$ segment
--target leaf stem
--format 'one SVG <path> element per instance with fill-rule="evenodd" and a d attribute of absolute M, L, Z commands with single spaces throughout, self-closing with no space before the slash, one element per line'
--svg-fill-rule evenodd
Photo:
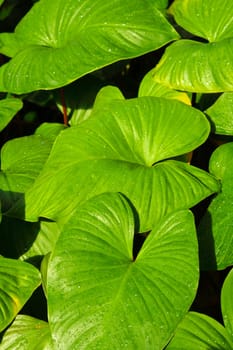
<path fill-rule="evenodd" d="M 62 107 L 63 119 L 64 125 L 68 126 L 66 125 L 68 125 L 68 121 L 67 108 L 65 99 L 64 88 L 60 88 L 60 94 Z"/>

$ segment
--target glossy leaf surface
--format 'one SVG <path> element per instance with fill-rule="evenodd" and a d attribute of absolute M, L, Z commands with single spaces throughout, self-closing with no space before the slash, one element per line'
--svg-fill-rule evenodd
<path fill-rule="evenodd" d="M 152 69 L 146 74 L 140 84 L 139 89 L 138 95 L 139 97 L 144 96 L 149 96 L 162 97 L 166 98 L 175 99 L 185 103 L 189 105 L 191 105 L 191 103 L 190 99 L 186 93 L 171 89 L 164 85 L 158 83 L 153 79 L 154 73 L 154 69 Z"/>
<path fill-rule="evenodd" d="M 233 52 L 232 48 L 233 42 L 233 32 L 232 28 L 233 6 L 232 2 L 225 0 L 221 2 L 208 0 L 175 0 L 170 9 L 170 11 L 174 16 L 177 23 L 191 33 L 205 39 L 209 42 L 207 43 L 191 40 L 182 40 L 169 46 L 166 51 L 155 70 L 155 80 L 160 83 L 166 85 L 170 88 L 192 92 L 202 92 L 200 93 L 233 91 Z"/>
<path fill-rule="evenodd" d="M 201 267 L 204 269 L 223 269 L 233 264 L 233 252 L 232 248 L 233 242 L 233 196 L 232 192 L 233 182 L 233 143 L 231 142 L 217 148 L 215 152 L 212 155 L 210 162 L 210 170 L 215 176 L 221 180 L 222 186 L 221 192 L 213 199 L 208 209 L 201 222 L 199 229 L 200 255 Z"/>
<path fill-rule="evenodd" d="M 192 92 L 208 93 L 227 91 L 233 91 L 233 52 L 232 48 L 233 44 L 233 37 L 216 43 L 203 43 L 191 40 L 181 40 L 169 46 L 166 50 L 155 70 L 154 79 L 158 82 L 166 85 L 170 88 Z"/>
<path fill-rule="evenodd" d="M 12 321 L 17 314 L 30 297 L 34 291 L 39 285 L 41 281 L 39 272 L 36 268 L 29 264 L 18 260 L 4 258 L 0 256 L 0 331 L 4 330 Z"/>
<path fill-rule="evenodd" d="M 27 315 L 18 315 L 13 323 L 10 327 L 5 333 L 1 342 L 1 350 L 55 350 L 53 346 L 49 327 L 48 323 L 45 322 Z"/>
<path fill-rule="evenodd" d="M 150 97 L 143 97 L 139 99 L 113 101 L 106 105 L 105 109 L 97 109 L 87 121 L 78 126 L 67 129 L 58 136 L 46 165 L 43 171 L 31 189 L 26 194 L 26 219 L 35 221 L 40 216 L 55 220 L 67 220 L 76 206 L 94 195 L 107 191 L 124 193 L 131 201 L 141 216 L 141 231 L 151 230 L 151 225 L 169 212 L 178 209 L 188 208 L 212 193 L 218 190 L 218 184 L 215 179 L 205 172 L 181 162 L 167 159 L 188 152 L 197 147 L 205 140 L 209 132 L 209 124 L 204 115 L 200 112 L 180 102 Z"/>
<path fill-rule="evenodd" d="M 165 218 L 154 228 L 147 238 L 137 256 L 133 258 L 133 242 L 135 227 L 133 212 L 126 199 L 117 193 L 106 193 L 93 198 L 77 211 L 66 225 L 58 240 L 50 259 L 48 273 L 48 291 L 49 321 L 53 338 L 58 348 L 73 349 L 77 348 L 88 349 L 118 349 L 123 348 L 132 349 L 162 349 L 169 339 L 177 325 L 187 311 L 195 295 L 198 279 L 198 261 L 197 246 L 194 223 L 192 215 L 189 211 L 180 211 Z"/>
<path fill-rule="evenodd" d="M 232 20 L 233 12 L 233 5 L 232 1 L 224 0 L 221 1 L 217 0 L 175 0 L 173 4 L 170 8 L 170 12 L 174 15 L 176 22 L 185 29 L 191 33 L 208 40 L 210 42 L 214 42 L 233 37 L 233 24 Z"/>
<path fill-rule="evenodd" d="M 219 323 L 217 321 L 206 315 L 193 312 L 189 312 L 181 322 L 178 327 L 176 331 L 175 336 L 167 347 L 166 350 L 210 350 L 231 350 L 233 347 L 233 341 L 224 327 Z"/>
<path fill-rule="evenodd" d="M 116 0 L 109 2 L 102 0 L 58 0 L 54 1 L 42 0 L 37 2 L 17 26 L 14 33 L 4 33 L 0 35 L 1 45 L 1 52 L 13 58 L 0 69 L 0 90 L 18 93 L 23 93 L 41 89 L 52 89 L 66 85 L 86 74 L 117 61 L 138 56 L 158 48 L 179 37 L 175 30 L 168 22 L 159 10 L 164 5 L 164 1 L 147 1 L 141 2 L 133 0 L 127 3 L 123 0 Z"/>

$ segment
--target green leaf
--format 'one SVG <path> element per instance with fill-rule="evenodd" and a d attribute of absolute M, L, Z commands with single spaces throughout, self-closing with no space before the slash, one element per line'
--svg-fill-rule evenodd
<path fill-rule="evenodd" d="M 56 222 L 52 222 L 40 220 L 40 227 L 37 233 L 37 234 L 28 250 L 24 252 L 21 256 L 21 259 L 25 260 L 31 258 L 38 256 L 42 256 L 47 254 L 53 250 L 55 244 L 60 233 L 60 229 L 57 224 Z M 26 231 L 27 238 L 29 239 L 29 233 L 31 232 Z"/>
<path fill-rule="evenodd" d="M 39 262 L 43 256 L 52 251 L 58 237 L 60 233 L 60 229 L 56 222 L 52 222 L 40 220 L 40 222 L 33 223 L 21 220 L 3 215 L 2 221 L 0 225 L 0 255 L 10 258 L 25 260 L 30 259 L 30 261 Z"/>
<path fill-rule="evenodd" d="M 209 123 L 202 113 L 178 101 L 152 97 L 142 97 L 137 99 L 112 101 L 107 104 L 105 109 L 97 109 L 88 120 L 78 126 L 70 128 L 61 133 L 57 138 L 45 168 L 33 186 L 26 194 L 25 203 L 21 203 L 24 209 L 27 220 L 37 220 L 39 216 L 58 221 L 67 220 L 76 206 L 92 196 L 104 192 L 122 192 L 130 199 L 141 216 L 141 231 L 151 230 L 152 225 L 164 215 L 174 210 L 187 208 L 194 205 L 205 197 L 218 190 L 218 183 L 213 177 L 201 170 L 178 161 L 168 159 L 188 152 L 199 146 L 207 137 L 209 133 Z M 20 212 L 20 204 L 17 204 L 15 210 Z"/>
<path fill-rule="evenodd" d="M 51 255 L 51 251 L 50 253 L 46 254 L 43 259 L 41 263 L 41 266 L 40 271 L 41 269 L 42 284 L 43 290 L 46 297 L 47 299 L 47 276 L 49 260 Z"/>
<path fill-rule="evenodd" d="M 23 107 L 23 104 L 21 100 L 14 98 L 7 98 L 3 100 L 0 100 L 0 131 L 2 131 L 8 124 L 13 118 L 18 111 Z"/>
<path fill-rule="evenodd" d="M 113 100 L 123 100 L 125 99 L 122 93 L 119 88 L 115 86 L 108 85 L 103 87 L 102 87 L 96 96 L 96 97 L 93 108 L 95 109 L 95 112 L 99 107 L 99 110 L 105 109 L 107 104 Z"/>
<path fill-rule="evenodd" d="M 162 349 L 166 344 L 180 321 L 190 306 L 195 295 L 198 281 L 198 261 L 197 246 L 193 216 L 189 211 L 180 211 L 165 218 L 153 229 L 144 243 L 137 257 L 133 257 L 133 241 L 135 226 L 133 212 L 126 199 L 117 193 L 107 193 L 93 198 L 77 211 L 66 225 L 51 256 L 48 271 L 48 296 L 49 320 L 53 339 L 61 349 L 119 349 L 123 348 L 132 349 Z"/>
<path fill-rule="evenodd" d="M 164 85 L 160 84 L 155 81 L 153 77 L 154 75 L 154 69 L 152 69 L 146 74 L 140 84 L 139 89 L 138 95 L 139 97 L 144 96 L 149 96 L 162 97 L 171 99 L 175 99 L 185 103 L 189 105 L 191 105 L 191 103 L 190 99 L 187 94 L 173 89 L 171 89 Z"/>
<path fill-rule="evenodd" d="M 18 315 L 13 323 L 4 334 L 1 344 L 1 350 L 54 350 L 52 342 L 51 335 L 48 323 L 45 322 L 27 315 Z"/>
<path fill-rule="evenodd" d="M 229 273 L 224 282 L 221 293 L 221 304 L 222 312 L 225 328 L 215 320 L 205 315 L 194 312 L 189 312 L 178 326 L 174 337 L 167 347 L 166 350 L 210 350 L 208 349 L 215 350 L 231 350 L 233 347 L 233 304 L 232 300 L 233 280 L 233 268 Z"/>
<path fill-rule="evenodd" d="M 195 35 L 208 39 L 209 43 L 204 43 L 191 40 L 181 40 L 169 46 L 166 50 L 155 70 L 155 80 L 160 83 L 172 89 L 203 93 L 216 92 L 233 91 L 233 53 L 232 49 L 233 41 L 233 26 L 232 22 L 233 10 L 233 4 L 227 0 L 220 2 L 217 0 L 189 0 L 175 0 L 169 11 L 174 15 L 176 22 Z"/>
<path fill-rule="evenodd" d="M 0 331 L 4 330 L 12 321 L 17 314 L 26 302 L 30 297 L 36 288 L 40 285 L 41 281 L 39 272 L 36 268 L 29 264 L 18 260 L 4 258 L 0 256 Z"/>
<path fill-rule="evenodd" d="M 167 8 L 169 1 L 167 0 L 157 0 L 156 2 L 156 6 L 162 10 Z"/>
<path fill-rule="evenodd" d="M 46 139 L 51 140 L 53 143 L 59 134 L 59 133 L 66 128 L 65 126 L 59 123 L 42 123 L 37 129 L 35 133 L 35 135 L 37 135 L 45 138 Z"/>
<path fill-rule="evenodd" d="M 201 314 L 193 312 L 189 312 L 181 322 L 178 326 L 176 331 L 175 336 L 166 348 L 168 350 L 211 350 L 232 350 L 233 346 L 233 342 L 231 338 L 224 327 L 219 323 L 215 320 L 208 316 Z"/>
<path fill-rule="evenodd" d="M 67 110 L 67 113 L 70 117 L 69 121 L 69 125 L 73 126 L 79 124 L 85 120 L 88 119 L 92 111 L 93 106 L 95 98 L 98 92 L 103 86 L 104 83 L 100 80 L 91 75 L 88 75 L 82 78 L 81 78 L 75 82 L 64 87 L 62 90 L 60 89 L 55 92 L 55 98 L 58 102 L 58 106 L 62 112 L 62 99 L 64 99 Z M 65 95 L 62 98 L 62 92 Z"/>
<path fill-rule="evenodd" d="M 214 42 L 230 38 L 233 36 L 233 23 L 232 19 L 233 15 L 233 5 L 232 1 L 226 0 L 218 1 L 220 0 L 175 0 L 171 7 L 170 6 L 170 11 L 174 16 L 177 23 L 191 33 L 195 34 L 195 35 L 206 39 L 210 42 Z"/>
<path fill-rule="evenodd" d="M 142 2 L 135 0 L 126 3 L 124 0 L 116 0 L 109 2 L 102 0 L 82 0 L 78 2 L 74 0 L 59 0 L 55 1 L 41 0 L 30 10 L 17 26 L 14 33 L 4 33 L 0 35 L 0 39 L 2 43 L 1 52 L 13 58 L 0 69 L 0 90 L 13 92 L 19 94 L 41 89 L 52 89 L 66 85 L 86 74 L 117 61 L 138 56 L 156 49 L 180 37 L 158 9 L 165 1 Z"/>
<path fill-rule="evenodd" d="M 233 253 L 232 249 L 233 241 L 233 195 L 232 191 L 233 183 L 233 143 L 231 142 L 218 147 L 212 155 L 210 161 L 210 172 L 220 179 L 222 184 L 222 190 L 212 201 L 199 226 L 198 232 L 200 247 L 200 261 L 202 269 L 223 269 L 233 264 Z"/>
<path fill-rule="evenodd" d="M 217 134 L 226 135 L 233 135 L 233 112 L 232 108 L 233 102 L 233 92 L 226 92 L 221 95 L 214 104 L 205 111 L 208 116 L 209 116 L 212 123 L 213 123 L 214 129 L 213 131 Z"/>
<path fill-rule="evenodd" d="M 231 270 L 228 274 L 224 282 L 221 293 L 221 306 L 224 323 L 225 326 L 232 339 L 232 343 L 233 341 L 233 300 L 232 296 L 233 286 L 233 269 L 231 269 Z"/>
<path fill-rule="evenodd" d="M 19 9 L 21 10 L 23 6 L 20 4 L 22 6 L 17 7 L 17 5 L 20 3 L 13 0 L 6 0 L 8 1 L 1 0 L 0 3 L 1 8 L 0 9 L 0 13 L 1 29 L 6 27 L 8 28 L 12 26 L 12 22 L 9 26 L 9 22 L 13 21 L 11 20 L 16 20 L 17 22 L 17 17 L 14 16 L 14 10 L 19 11 Z M 19 16 L 20 19 L 20 14 L 18 14 Z M 11 18 L 8 17 L 12 16 L 11 17 Z M 14 28 L 14 25 L 13 26 Z"/>
<path fill-rule="evenodd" d="M 59 132 L 65 127 L 60 124 L 44 124 L 38 128 L 35 135 L 22 137 L 20 138 L 11 140 L 4 144 L 1 150 L 1 161 L 0 184 L 1 191 L 0 196 L 2 203 L 2 212 L 6 212 L 16 201 L 20 199 L 24 202 L 24 193 L 32 184 L 40 172 L 48 156 L 54 141 Z M 17 214 L 19 217 L 24 219 L 24 209 L 22 208 L 21 212 Z"/>
<path fill-rule="evenodd" d="M 27 255 L 27 251 L 30 250 L 31 246 L 34 245 L 34 241 L 38 238 L 38 232 L 40 229 L 40 222 L 28 222 L 18 219 L 10 217 L 3 215 L 2 217 L 2 221 L 0 225 L 0 254 L 8 258 L 18 259 L 23 256 Z"/>
<path fill-rule="evenodd" d="M 170 45 L 166 50 L 160 61 L 156 67 L 154 73 L 154 78 L 158 83 L 163 84 L 172 89 L 183 90 L 192 92 L 211 93 L 216 92 L 233 91 L 233 52 L 232 48 L 233 44 L 233 37 L 214 43 L 203 43 L 191 40 L 181 40 Z"/>

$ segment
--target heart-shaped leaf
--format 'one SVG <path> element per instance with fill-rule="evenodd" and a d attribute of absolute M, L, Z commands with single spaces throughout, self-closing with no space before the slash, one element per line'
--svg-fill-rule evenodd
<path fill-rule="evenodd" d="M 0 131 L 2 131 L 8 124 L 19 110 L 22 108 L 23 104 L 21 100 L 14 98 L 7 98 L 3 100 L 0 100 Z"/>
<path fill-rule="evenodd" d="M 0 331 L 4 330 L 12 321 L 17 314 L 41 282 L 39 271 L 34 267 L 27 263 L 17 260 L 0 257 Z"/>
<path fill-rule="evenodd" d="M 190 211 L 179 211 L 163 219 L 152 231 L 144 243 L 137 257 L 133 257 L 133 242 L 135 226 L 133 212 L 126 199 L 117 193 L 106 193 L 93 198 L 77 211 L 66 225 L 58 240 L 50 259 L 48 270 L 48 295 L 49 321 L 53 338 L 58 347 L 68 349 L 82 348 L 87 349 L 162 349 L 168 341 L 177 325 L 189 308 L 195 295 L 198 281 L 198 262 L 197 245 L 194 221 Z"/>
<path fill-rule="evenodd" d="M 233 195 L 232 191 L 233 183 L 233 143 L 231 142 L 218 147 L 212 155 L 210 162 L 210 172 L 220 179 L 222 184 L 222 190 L 212 201 L 199 226 L 198 232 L 200 247 L 200 260 L 202 269 L 223 269 L 233 264 L 233 252 L 232 248 L 233 244 Z"/>
<path fill-rule="evenodd" d="M 169 46 L 156 68 L 154 77 L 157 82 L 167 85 L 170 88 L 194 92 L 212 92 L 233 91 L 233 52 L 232 48 L 233 42 L 233 26 L 232 28 L 233 7 L 232 2 L 225 0 L 223 2 L 207 0 L 193 0 L 187 1 L 179 0 L 175 0 L 171 7 L 170 12 L 174 15 L 176 22 L 195 35 L 202 37 L 210 42 L 206 43 L 190 40 L 182 40 Z"/>
<path fill-rule="evenodd" d="M 233 112 L 232 108 L 233 102 L 233 92 L 226 92 L 221 95 L 214 104 L 205 111 L 208 116 L 209 116 L 212 123 L 213 123 L 214 129 L 213 131 L 217 134 L 228 135 L 233 135 Z"/>
<path fill-rule="evenodd" d="M 37 220 L 40 216 L 55 220 L 67 220 L 76 206 L 92 196 L 107 191 L 124 193 L 131 201 L 141 216 L 141 231 L 150 230 L 153 224 L 169 212 L 190 207 L 212 193 L 218 190 L 218 184 L 215 179 L 205 172 L 182 162 L 166 159 L 189 152 L 200 145 L 207 137 L 209 133 L 209 124 L 205 116 L 200 112 L 178 101 L 152 97 L 143 97 L 138 99 L 126 100 L 117 100 L 108 103 L 104 109 L 98 109 L 92 112 L 92 117 L 78 126 L 70 128 L 59 135 L 44 169 L 32 188 L 26 193 L 24 207 L 27 220 Z M 15 211 L 21 211 L 16 204 Z"/>
<path fill-rule="evenodd" d="M 49 327 L 48 323 L 45 322 L 26 315 L 18 315 L 12 325 L 8 328 L 3 337 L 1 343 L 1 350 L 54 350 Z"/>
<path fill-rule="evenodd" d="M 41 89 L 53 89 L 68 84 L 84 75 L 109 64 L 120 60 L 135 57 L 154 50 L 179 37 L 174 29 L 165 18 L 158 8 L 164 5 L 164 1 L 142 2 L 135 0 L 126 3 L 124 0 L 114 0 L 110 2 L 103 0 L 58 0 L 54 1 L 42 0 L 37 2 L 17 26 L 14 33 L 4 33 L 0 35 L 0 39 L 2 43 L 1 52 L 13 58 L 0 69 L 0 91 L 10 91 L 18 94 Z"/>

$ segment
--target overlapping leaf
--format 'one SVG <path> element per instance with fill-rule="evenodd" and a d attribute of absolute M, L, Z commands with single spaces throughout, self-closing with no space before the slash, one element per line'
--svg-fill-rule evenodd
<path fill-rule="evenodd" d="M 198 279 L 198 263 L 197 244 L 195 234 L 195 227 L 192 215 L 189 211 L 179 211 L 163 219 L 152 231 L 144 243 L 137 257 L 133 257 L 134 220 L 133 211 L 123 196 L 115 193 L 105 193 L 91 199 L 72 216 L 59 237 L 56 247 L 50 259 L 48 271 L 48 294 L 49 320 L 53 339 L 59 348 L 68 350 L 77 348 L 88 349 L 153 349 L 158 350 L 163 348 L 171 336 L 179 322 L 187 311 L 195 295 Z"/>
<path fill-rule="evenodd" d="M 207 44 L 189 40 L 181 40 L 173 44 L 166 49 L 165 53 L 159 63 L 156 67 L 154 76 L 155 80 L 166 85 L 170 88 L 194 92 L 204 92 L 202 93 L 212 92 L 233 91 L 233 51 L 232 53 L 233 37 L 217 43 L 211 43 Z"/>
<path fill-rule="evenodd" d="M 221 306 L 224 324 L 228 333 L 231 337 L 233 344 L 233 300 L 232 296 L 233 284 L 233 269 L 231 269 L 231 270 L 228 274 L 224 282 L 221 293 Z"/>
<path fill-rule="evenodd" d="M 233 347 L 233 342 L 231 338 L 225 328 L 219 323 L 217 321 L 206 315 L 193 312 L 190 312 L 179 325 L 176 332 L 175 336 L 171 342 L 167 347 L 167 350 L 209 350 L 207 349 L 216 350 L 231 350 Z"/>
<path fill-rule="evenodd" d="M 108 85 L 101 88 L 96 96 L 93 107 L 95 109 L 95 113 L 97 109 L 101 110 L 106 108 L 106 104 L 107 104 L 113 100 L 123 100 L 125 99 L 121 91 L 118 87 L 109 85 Z"/>
<path fill-rule="evenodd" d="M 90 72 L 116 61 L 137 56 L 156 49 L 179 37 L 175 30 L 168 22 L 159 10 L 167 2 L 161 1 L 149 1 L 141 2 L 134 0 L 127 3 L 123 0 L 116 0 L 109 2 L 102 0 L 58 0 L 54 1 L 42 0 L 36 3 L 33 7 L 21 21 L 16 28 L 14 33 L 4 33 L 0 35 L 1 44 L 1 52 L 13 58 L 0 69 L 0 91 L 10 91 L 16 93 L 22 93 L 42 89 L 53 89 L 65 85 Z"/>
<path fill-rule="evenodd" d="M 233 91 L 233 53 L 232 48 L 233 42 L 232 25 L 233 7 L 232 3 L 226 0 L 221 3 L 217 0 L 212 1 L 198 0 L 183 1 L 175 0 L 171 8 L 171 12 L 179 24 L 192 33 L 207 39 L 210 43 L 206 43 L 190 40 L 182 40 L 169 46 L 155 70 L 155 80 L 171 88 L 193 92 L 212 92 Z"/>
<path fill-rule="evenodd" d="M 221 304 L 222 312 L 225 328 L 215 320 L 205 315 L 193 312 L 188 313 L 179 325 L 176 331 L 175 336 L 167 347 L 168 350 L 205 350 L 209 349 L 214 350 L 231 350 L 233 347 L 233 304 L 232 300 L 233 280 L 233 270 L 231 270 L 224 282 L 221 293 Z"/>
<path fill-rule="evenodd" d="M 26 302 L 30 297 L 34 291 L 39 285 L 41 281 L 39 272 L 36 268 L 29 264 L 18 260 L 4 258 L 0 256 L 0 331 L 4 330 L 12 321 L 17 314 Z"/>
<path fill-rule="evenodd" d="M 181 162 L 168 159 L 192 150 L 201 144 L 207 137 L 209 133 L 209 124 L 204 115 L 200 112 L 180 102 L 152 97 L 143 97 L 138 99 L 113 101 L 108 103 L 105 109 L 97 109 L 88 120 L 77 126 L 64 131 L 57 138 L 45 168 L 31 189 L 26 194 L 26 219 L 36 221 L 40 216 L 55 220 L 67 220 L 76 206 L 92 196 L 107 191 L 122 192 L 130 199 L 141 216 L 141 226 L 140 230 L 145 231 L 151 229 L 153 223 L 169 212 L 178 209 L 187 208 L 195 204 L 218 189 L 218 184 L 214 178 L 205 172 Z M 14 210 L 19 211 L 18 204 Z"/>
<path fill-rule="evenodd" d="M 8 329 L 5 333 L 2 339 L 0 346 L 2 350 L 55 350 L 53 346 L 49 327 L 48 323 L 45 322 L 26 315 L 18 315 L 12 325 Z"/>
<path fill-rule="evenodd" d="M 221 180 L 222 186 L 222 190 L 212 201 L 207 211 L 202 220 L 198 231 L 200 246 L 200 255 L 201 267 L 204 269 L 223 269 L 233 264 L 233 252 L 232 248 L 233 244 L 233 195 L 232 191 L 233 183 L 233 143 L 227 143 L 227 144 L 220 146 L 212 155 L 210 162 L 210 170 L 215 176 Z"/>
<path fill-rule="evenodd" d="M 33 244 L 34 240 L 36 240 L 38 233 L 40 229 L 40 224 L 37 222 L 33 222 L 33 223 L 10 217 L 3 215 L 2 220 L 0 226 L 0 255 L 3 255 L 4 257 L 16 259 L 20 258 L 22 256 L 27 255 L 27 251 L 30 249 Z"/>
<path fill-rule="evenodd" d="M 213 130 L 216 134 L 229 135 L 233 135 L 233 112 L 232 108 L 233 102 L 233 92 L 229 92 L 229 93 L 226 92 L 221 95 L 214 104 L 205 111 L 210 118 L 210 119 L 213 124 Z"/>
<path fill-rule="evenodd" d="M 232 20 L 233 8 L 233 3 L 227 0 L 223 0 L 220 2 L 217 0 L 175 0 L 171 7 L 170 6 L 170 11 L 174 16 L 178 24 L 191 33 L 208 40 L 210 42 L 214 42 L 233 37 L 233 24 Z"/>
<path fill-rule="evenodd" d="M 85 120 L 90 116 L 94 102 L 96 96 L 98 92 L 104 85 L 103 81 L 92 76 L 88 75 L 80 79 L 74 83 L 67 86 L 63 88 L 64 98 L 65 103 L 68 115 L 70 116 L 69 121 L 69 125 L 73 126 L 79 124 Z M 62 102 L 61 93 L 60 89 L 57 89 L 55 96 L 59 107 L 62 112 L 63 107 L 61 103 Z"/>
<path fill-rule="evenodd" d="M 190 99 L 186 93 L 172 89 L 169 88 L 165 85 L 160 84 L 156 82 L 153 78 L 154 73 L 154 69 L 152 69 L 146 74 L 140 84 L 139 89 L 138 95 L 139 97 L 144 96 L 151 96 L 168 98 L 172 99 L 176 99 L 185 103 L 189 105 L 191 105 L 191 103 Z"/>
<path fill-rule="evenodd" d="M 0 100 L 0 131 L 2 131 L 8 124 L 19 110 L 22 108 L 23 104 L 21 100 L 14 98 L 7 98 L 3 100 Z"/>
<path fill-rule="evenodd" d="M 10 217 L 3 215 L 2 221 L 0 225 L 0 253 L 6 257 L 13 258 L 19 258 L 23 260 L 29 259 L 36 259 L 38 262 L 42 256 L 52 251 L 58 236 L 60 232 L 58 225 L 54 222 L 44 221 L 36 222 L 26 222 L 26 221 Z"/>
<path fill-rule="evenodd" d="M 24 192 L 30 187 L 41 170 L 48 156 L 55 138 L 59 132 L 63 129 L 63 125 L 54 125 L 44 124 L 36 131 L 35 135 L 23 137 L 6 142 L 1 151 L 1 161 L 0 184 L 1 191 L 0 196 L 2 203 L 2 211 L 5 212 L 19 199 L 24 200 Z M 22 208 L 21 213 L 17 213 L 19 217 L 24 218 L 24 209 Z"/>

